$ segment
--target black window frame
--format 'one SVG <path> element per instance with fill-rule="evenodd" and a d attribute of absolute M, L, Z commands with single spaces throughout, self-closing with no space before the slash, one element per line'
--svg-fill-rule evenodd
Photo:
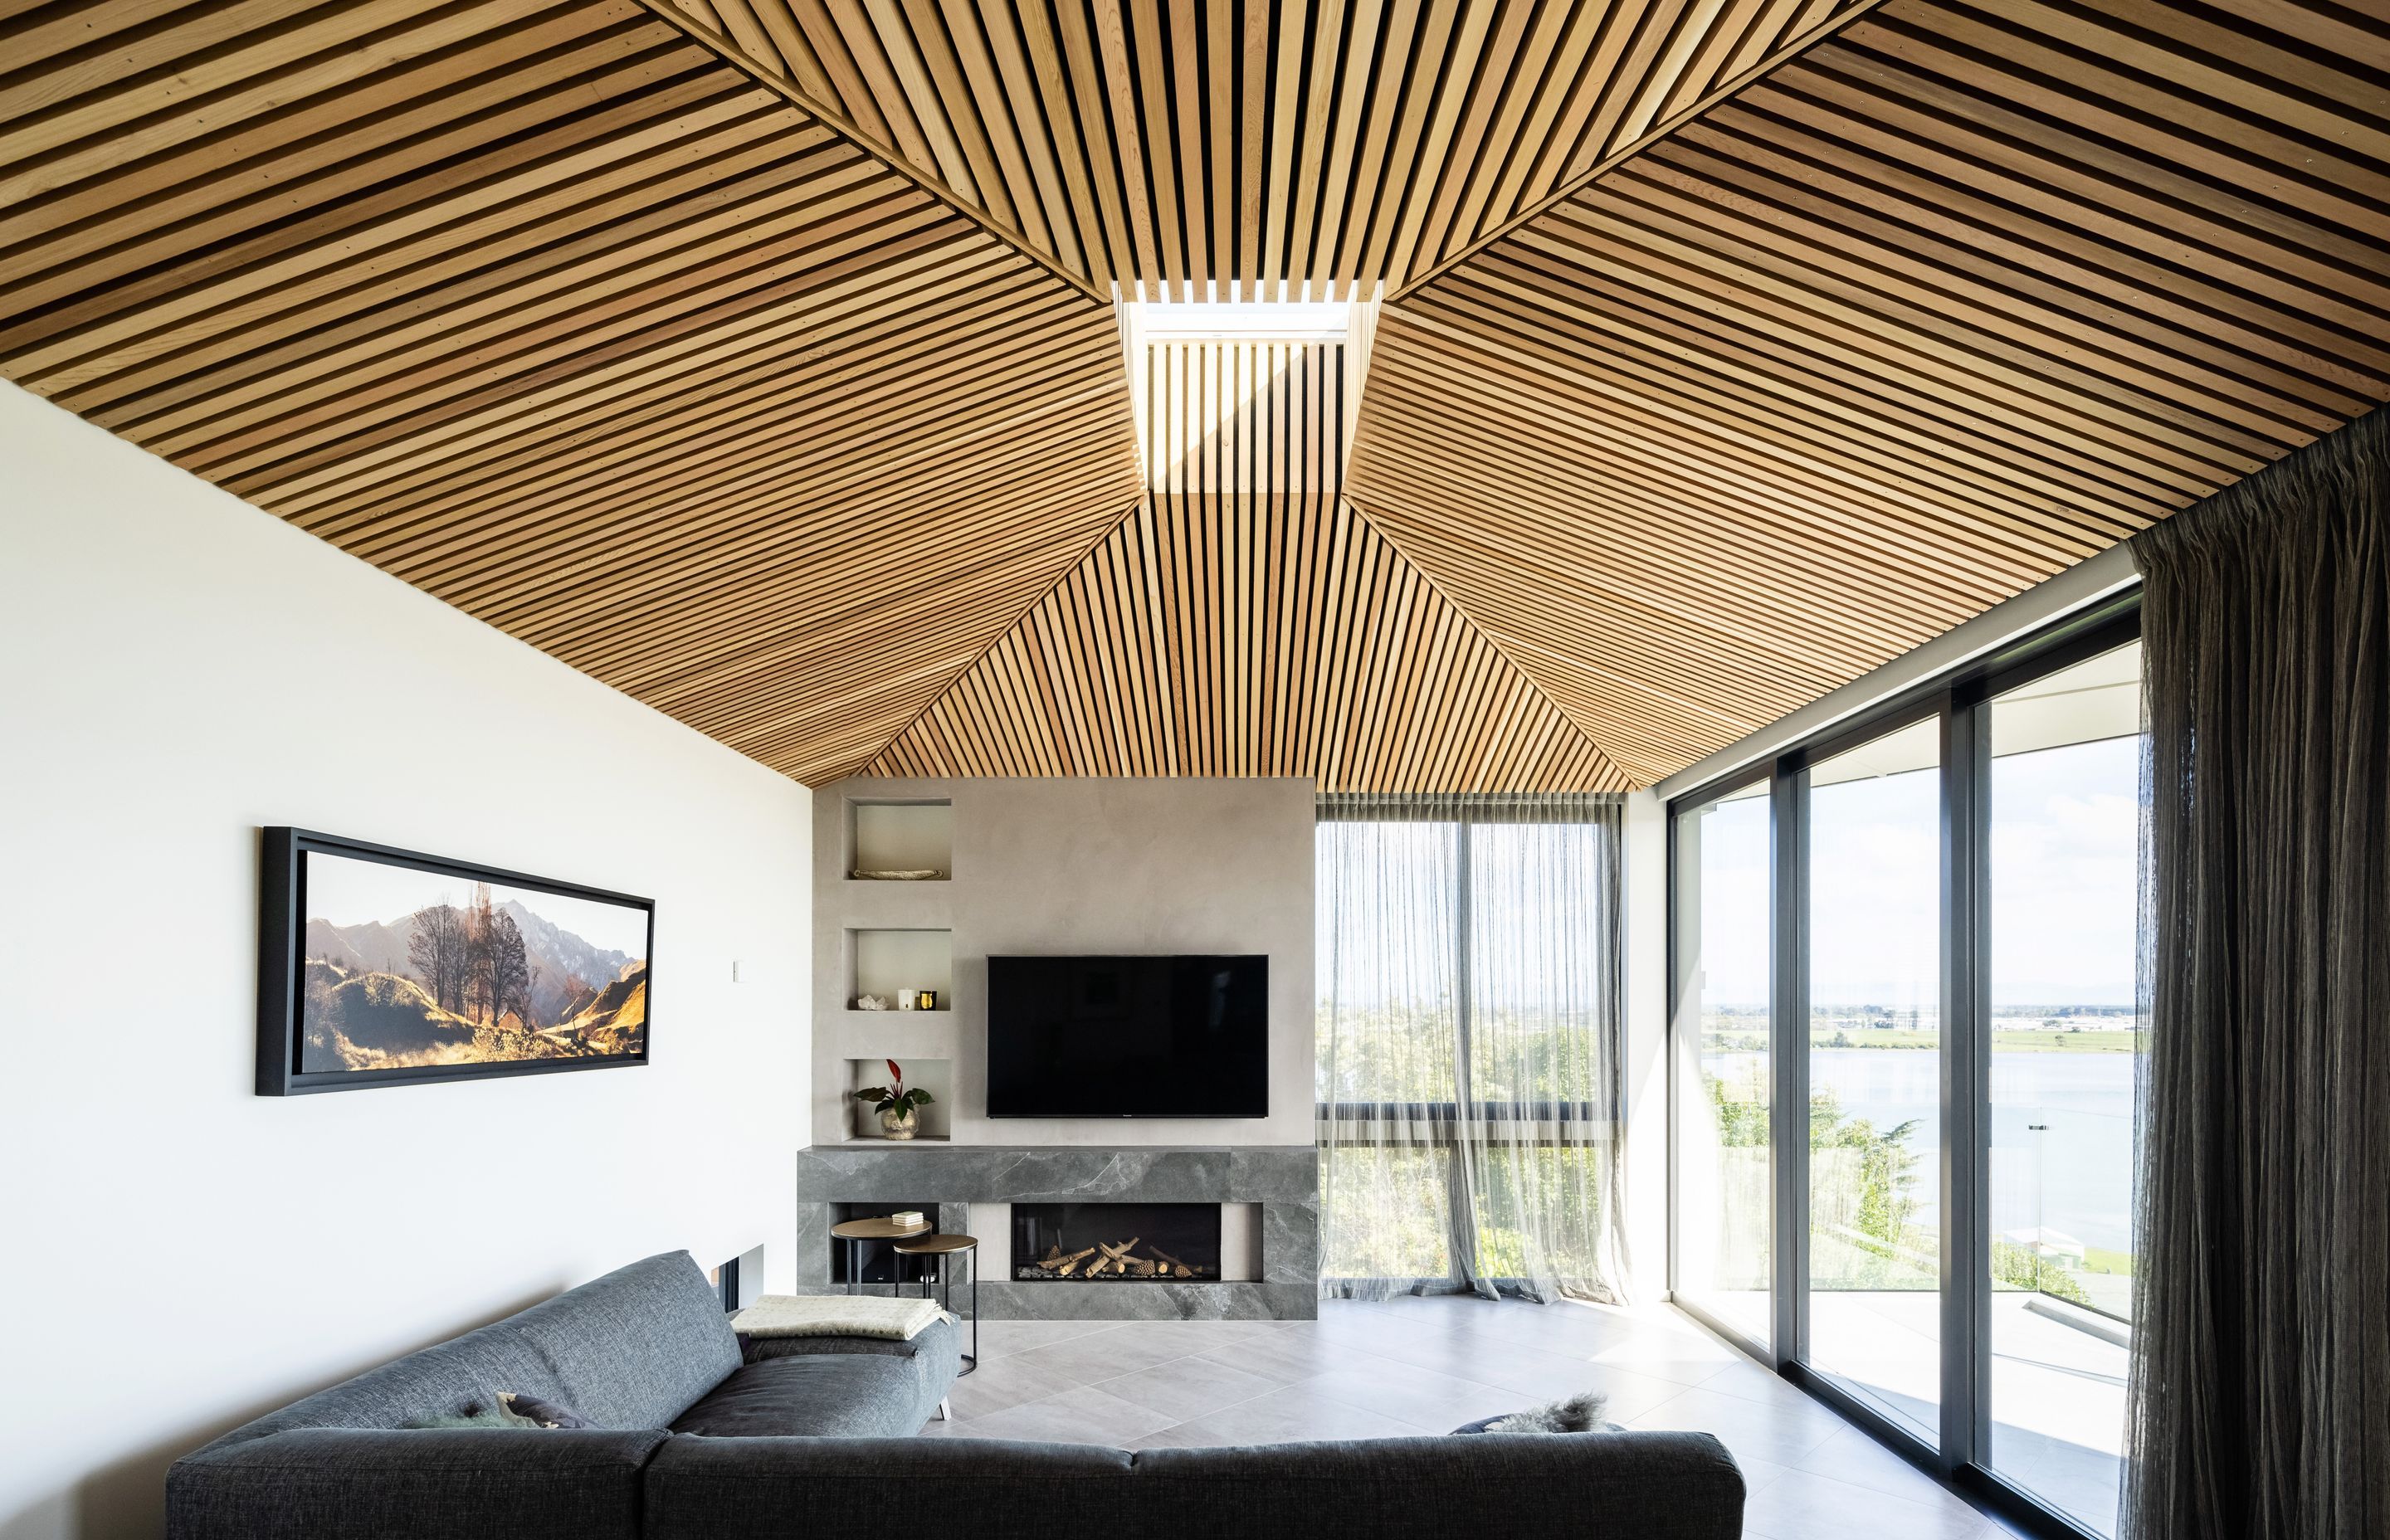
<path fill-rule="evenodd" d="M 1998 695 L 2139 639 L 2142 605 L 2138 588 L 2051 622 L 1984 655 L 1899 690 L 1874 705 L 1742 764 L 1668 800 L 1666 811 L 1666 927 L 1667 1282 L 1672 1299 L 1677 1290 L 1679 1030 L 1684 1026 L 1678 894 L 1679 821 L 1690 812 L 1765 780 L 1769 802 L 1770 1341 L 1763 1345 L 1687 1301 L 1677 1305 L 1944 1485 L 2030 1533 L 2056 1540 L 2101 1540 L 2099 1535 L 1990 1469 L 1990 1302 L 1985 1202 L 1989 1188 L 1990 1013 L 1988 996 L 1989 703 Z M 1807 1087 L 1808 770 L 1837 754 L 1926 719 L 1941 722 L 1940 872 L 1941 1022 L 1941 1383 L 1939 1441 L 1930 1444 L 1807 1363 Z"/>

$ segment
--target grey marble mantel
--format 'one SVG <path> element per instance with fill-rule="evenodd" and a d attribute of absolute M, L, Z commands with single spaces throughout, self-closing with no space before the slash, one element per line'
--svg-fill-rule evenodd
<path fill-rule="evenodd" d="M 916 1143 L 816 1146 L 800 1152 L 798 1171 L 798 1278 L 801 1289 L 829 1289 L 831 1204 L 917 1200 L 937 1203 L 942 1231 L 981 1234 L 981 1308 L 986 1318 L 1315 1318 L 1317 1313 L 1318 1183 L 1317 1150 L 1310 1147 L 996 1147 Z M 1260 1281 L 1094 1285 L 1009 1280 L 1009 1237 L 971 1230 L 969 1205 L 1077 1201 L 1253 1203 L 1262 1211 Z"/>

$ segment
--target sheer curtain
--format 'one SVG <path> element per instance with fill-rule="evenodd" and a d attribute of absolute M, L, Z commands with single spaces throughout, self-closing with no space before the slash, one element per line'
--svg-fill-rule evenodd
<path fill-rule="evenodd" d="M 1621 800 L 1613 795 L 1320 797 L 1317 841 L 1318 1127 L 1322 1163 L 1323 1293 L 1362 1299 L 1425 1289 L 1616 1301 L 1622 1271 L 1619 1095 L 1623 984 L 1620 924 Z"/>

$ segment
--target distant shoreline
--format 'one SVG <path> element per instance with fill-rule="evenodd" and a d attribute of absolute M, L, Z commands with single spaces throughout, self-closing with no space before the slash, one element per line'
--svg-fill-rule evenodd
<path fill-rule="evenodd" d="M 2137 1033 L 2121 1029 L 2087 1029 L 2080 1032 L 1997 1028 L 1991 1033 L 1994 1052 L 2120 1053 L 2128 1055 L 2137 1051 Z M 1895 1051 L 1939 1050 L 1939 1032 L 1849 1030 L 1839 1029 L 1813 1029 L 1809 1037 L 1811 1048 Z M 1755 1034 L 1739 1033 L 1713 1035 L 1704 1045 L 1704 1052 L 1763 1052 L 1769 1046 Z"/>

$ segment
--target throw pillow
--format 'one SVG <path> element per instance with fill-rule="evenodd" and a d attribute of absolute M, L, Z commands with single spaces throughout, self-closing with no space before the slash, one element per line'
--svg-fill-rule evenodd
<path fill-rule="evenodd" d="M 1558 1433 L 1592 1431 L 1601 1425 L 1607 1396 L 1598 1392 L 1587 1392 L 1546 1405 L 1484 1418 L 1451 1431 L 1461 1435 L 1490 1432 Z"/>
<path fill-rule="evenodd" d="M 521 1420 L 524 1425 L 546 1429 L 586 1429 L 595 1426 L 571 1409 L 533 1395 L 508 1391 L 497 1392 L 497 1400 L 502 1410 Z"/>
<path fill-rule="evenodd" d="M 481 1430 L 520 1428 L 530 1426 L 527 1422 L 512 1417 L 496 1407 L 469 1405 L 460 1412 L 418 1418 L 401 1425 L 405 1430 Z"/>

